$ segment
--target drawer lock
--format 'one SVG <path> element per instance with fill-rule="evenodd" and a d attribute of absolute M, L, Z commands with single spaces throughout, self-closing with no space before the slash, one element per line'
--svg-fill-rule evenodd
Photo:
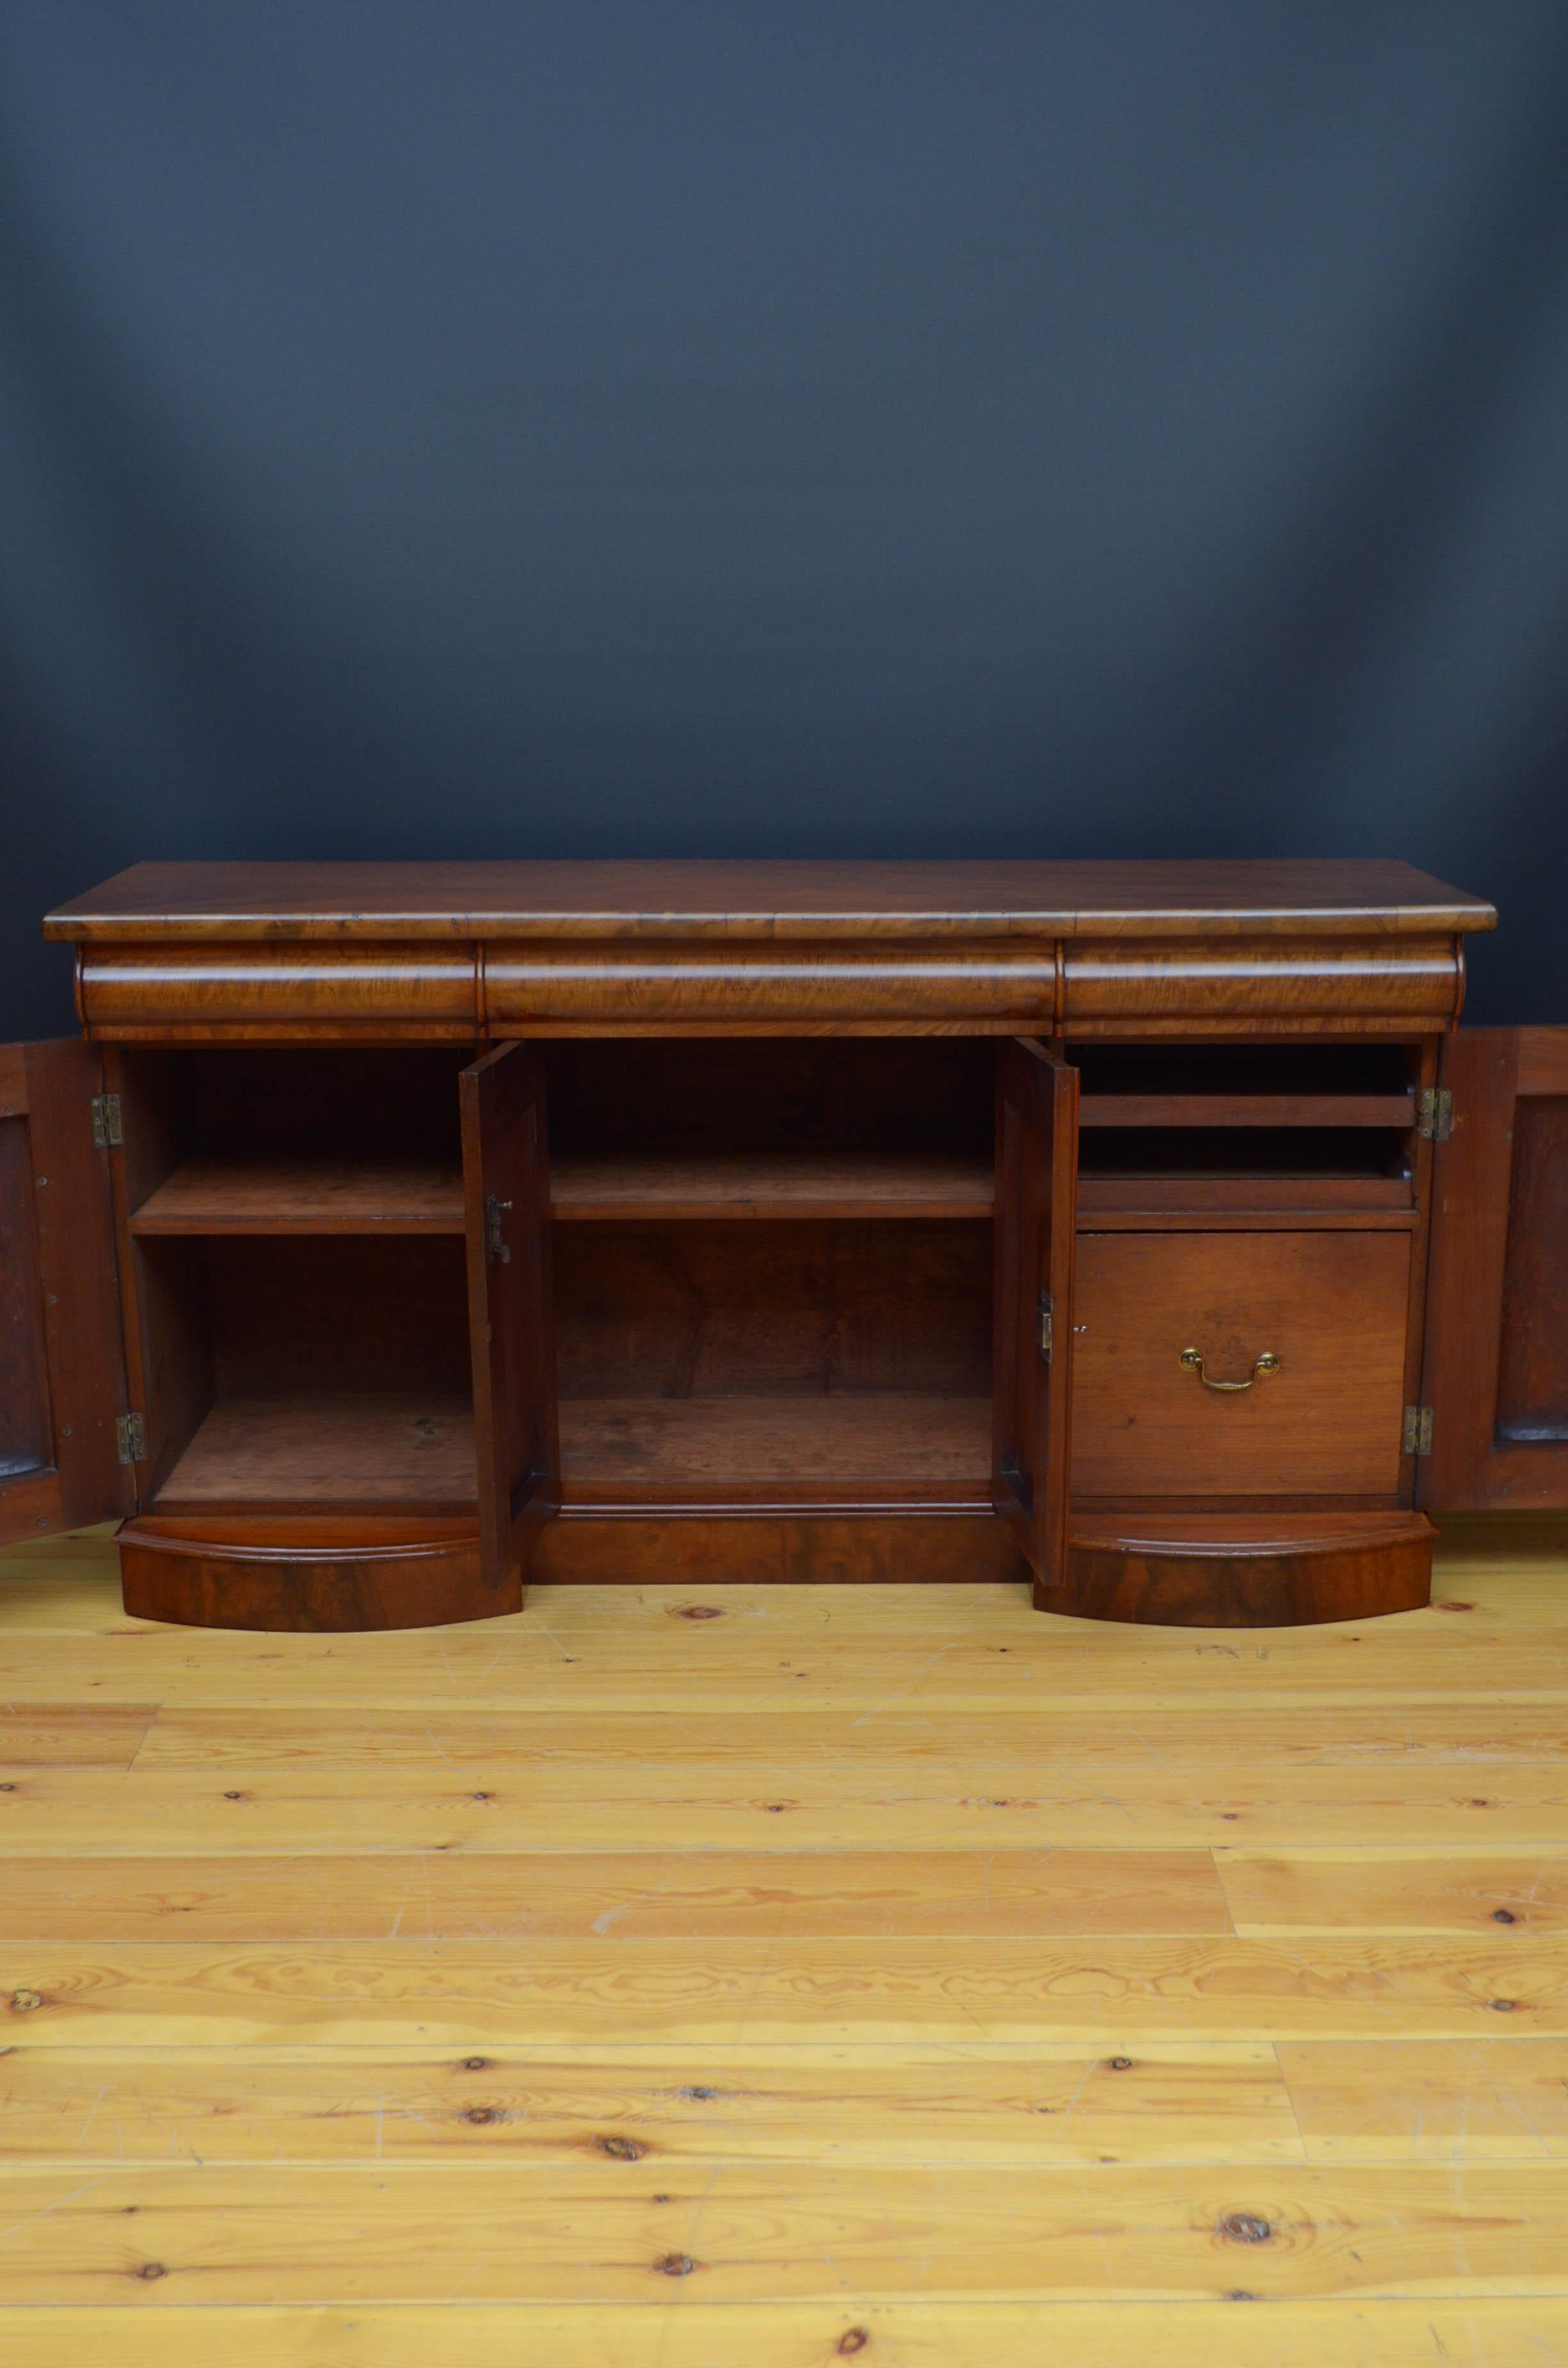
<path fill-rule="evenodd" d="M 1206 1388 L 1221 1393 L 1235 1393 L 1250 1389 L 1259 1380 L 1280 1370 L 1280 1359 L 1272 1351 L 1263 1351 L 1256 1359 L 1250 1377 L 1243 1381 L 1221 1381 L 1210 1378 L 1206 1372 L 1204 1357 L 1196 1348 L 1188 1347 L 1180 1352 L 1179 1362 L 1183 1368 L 1194 1372 Z"/>

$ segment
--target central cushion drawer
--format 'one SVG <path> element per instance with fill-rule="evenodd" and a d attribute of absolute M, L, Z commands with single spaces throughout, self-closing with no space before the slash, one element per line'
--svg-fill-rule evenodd
<path fill-rule="evenodd" d="M 1074 1497 L 1393 1494 L 1400 1483 L 1411 1239 L 1407 1232 L 1082 1233 L 1078 1236 L 1074 1300 L 1073 1487 Z M 1248 1382 L 1264 1354 L 1279 1360 L 1242 1390 L 1215 1390 L 1208 1382 Z M 1182 1356 L 1190 1349 L 1203 1359 L 1202 1374 Z"/>
<path fill-rule="evenodd" d="M 866 947 L 790 940 L 709 942 L 653 939 L 629 944 L 491 944 L 484 952 L 484 994 L 487 1022 L 492 1033 L 651 1032 L 740 1027 L 790 1032 L 835 1026 L 874 1028 L 964 1024 L 997 1032 L 1049 1027 L 1055 1001 L 1056 959 L 1054 946 L 940 940 L 923 946 L 888 940 Z"/>

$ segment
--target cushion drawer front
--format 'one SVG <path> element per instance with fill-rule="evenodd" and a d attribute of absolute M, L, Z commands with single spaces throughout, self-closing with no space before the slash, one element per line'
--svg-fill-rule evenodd
<path fill-rule="evenodd" d="M 247 940 L 83 946 L 78 956 L 77 1004 L 88 1035 L 99 1041 L 200 1043 L 260 1040 L 281 1042 L 382 1036 L 403 1041 L 470 1042 L 479 1033 L 476 951 L 472 945 Z"/>
<path fill-rule="evenodd" d="M 1392 1494 L 1400 1486 L 1411 1235 L 1403 1232 L 1084 1233 L 1079 1235 L 1074 1304 L 1073 1490 L 1074 1497 Z M 1214 1390 L 1181 1358 L 1196 1349 L 1211 1382 L 1245 1381 L 1265 1351 L 1279 1362 L 1243 1391 Z"/>
<path fill-rule="evenodd" d="M 1152 1028 L 1270 1015 L 1317 1030 L 1324 1023 L 1437 1024 L 1452 1018 L 1460 1008 L 1463 979 L 1462 951 L 1458 939 L 1378 938 L 1365 941 L 1259 939 L 1238 937 L 1200 942 L 1070 941 L 1064 948 L 1064 1019 L 1084 1029 L 1119 1019 L 1140 1019 Z"/>
<path fill-rule="evenodd" d="M 485 949 L 483 995 L 491 1033 L 665 1033 L 687 1029 L 803 1031 L 835 1028 L 968 1027 L 988 1032 L 1037 1031 L 1051 1025 L 1056 989 L 1055 946 L 937 941 L 920 947 L 889 941 L 869 947 L 780 941 L 718 943 L 665 939 L 627 944 L 490 945 Z"/>

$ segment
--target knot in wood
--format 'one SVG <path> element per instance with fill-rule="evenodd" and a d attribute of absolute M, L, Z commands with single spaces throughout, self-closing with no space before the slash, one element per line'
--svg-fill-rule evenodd
<path fill-rule="evenodd" d="M 31 1989 L 19 1988 L 13 1993 L 10 2003 L 13 2010 L 18 2012 L 31 2011 L 41 2007 L 43 2001 L 40 1994 Z"/>
<path fill-rule="evenodd" d="M 478 2071 L 491 2068 L 490 2060 L 481 2055 L 473 2055 L 462 2060 L 461 2068 L 472 2071 Z"/>
<path fill-rule="evenodd" d="M 135 2273 L 141 2280 L 150 2282 L 161 2279 L 168 2273 L 164 2264 L 154 2261 L 150 2261 L 142 2265 Z"/>
<path fill-rule="evenodd" d="M 702 1622 L 713 1620 L 723 1616 L 723 1608 L 701 1604 L 691 1604 L 670 1607 L 671 1616 L 693 1622 Z"/>
<path fill-rule="evenodd" d="M 855 2327 L 846 2330 L 840 2338 L 835 2349 L 839 2356 L 853 2356 L 866 2350 L 871 2341 L 869 2330 L 862 2327 Z"/>
<path fill-rule="evenodd" d="M 502 2118 L 499 2110 L 492 2106 L 476 2105 L 464 2110 L 461 2118 L 471 2124 L 481 2125 L 494 2124 Z"/>
<path fill-rule="evenodd" d="M 675 2278 L 683 2278 L 689 2275 L 695 2271 L 697 2264 L 691 2256 L 684 2253 L 672 2252 L 661 2258 L 653 2266 L 659 2273 Z"/>
<path fill-rule="evenodd" d="M 1133 2067 L 1133 2059 L 1126 2055 L 1117 2055 L 1108 2059 L 1108 2068 L 1118 2071 L 1122 2071 Z"/>
<path fill-rule="evenodd" d="M 613 2135 L 600 2137 L 597 2142 L 599 2150 L 615 2159 L 628 2161 L 641 2160 L 647 2150 L 645 2146 L 633 2139 L 620 2135 Z"/>
<path fill-rule="evenodd" d="M 1265 2243 L 1270 2239 L 1272 2233 L 1271 2225 L 1259 2215 L 1248 2213 L 1233 2213 L 1224 2216 L 1220 2223 L 1220 2232 L 1229 2241 L 1250 2245 Z"/>
<path fill-rule="evenodd" d="M 1492 1912 L 1492 1920 L 1504 1925 L 1511 1925 L 1517 1923 L 1519 1919 L 1514 1912 L 1505 1907 L 1501 1907 Z"/>

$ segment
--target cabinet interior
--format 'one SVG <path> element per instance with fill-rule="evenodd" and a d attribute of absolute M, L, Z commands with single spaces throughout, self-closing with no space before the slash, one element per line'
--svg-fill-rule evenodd
<path fill-rule="evenodd" d="M 573 1041 L 548 1048 L 555 1308 L 564 1504 L 568 1506 L 750 1501 L 834 1505 L 989 1503 L 994 1053 L 981 1040 Z"/>
<path fill-rule="evenodd" d="M 833 1508 L 988 1505 L 991 1441 L 995 1045 L 984 1037 L 562 1041 L 547 1046 L 555 1347 L 564 1502 L 569 1509 L 780 1505 Z M 153 1498 L 157 1509 L 463 1510 L 477 1498 L 457 1076 L 480 1048 L 289 1048 L 120 1052 L 126 1228 L 133 1265 Z M 1095 1045 L 1069 1048 L 1081 1079 L 1079 1225 L 1244 1215 L 1276 1224 L 1317 1211 L 1331 1222 L 1414 1225 L 1417 1049 L 1409 1045 Z"/>
<path fill-rule="evenodd" d="M 1403 1212 L 1414 1224 L 1415 1196 L 1412 1133 L 1417 1121 L 1418 1047 L 1395 1044 L 1095 1044 L 1069 1048 L 1080 1076 L 1079 1217 L 1102 1213 Z"/>
<path fill-rule="evenodd" d="M 477 1501 L 456 1077 L 467 1053 L 444 1047 L 128 1052 L 119 1056 L 127 1213 L 139 1320 L 153 1503 L 157 1511 L 241 1511 L 255 1506 L 317 1510 L 464 1511 Z"/>

